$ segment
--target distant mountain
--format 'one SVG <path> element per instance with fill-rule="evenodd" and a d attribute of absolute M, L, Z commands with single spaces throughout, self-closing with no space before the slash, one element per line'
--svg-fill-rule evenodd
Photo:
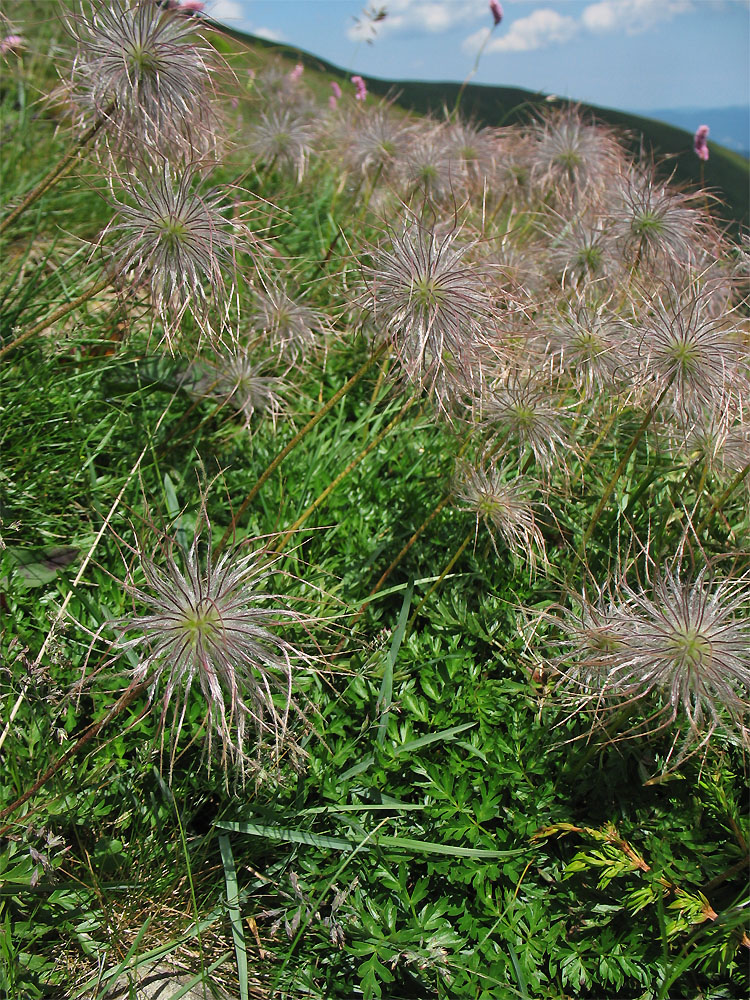
<path fill-rule="evenodd" d="M 691 117 L 689 126 L 675 126 L 662 117 L 672 112 L 650 111 L 642 115 L 578 103 L 581 110 L 618 129 L 624 142 L 634 155 L 651 152 L 659 159 L 663 176 L 671 178 L 684 187 L 696 189 L 700 176 L 699 162 L 693 151 L 692 135 L 699 124 L 708 124 L 710 128 L 711 157 L 704 167 L 704 184 L 718 199 L 714 209 L 726 222 L 735 235 L 750 228 L 750 163 L 733 149 L 722 147 L 718 118 L 711 118 L 705 108 L 698 113 L 698 121 Z M 390 80 L 366 77 L 367 87 L 372 93 L 393 99 L 400 105 L 421 114 L 431 113 L 440 116 L 455 105 L 460 93 L 462 114 L 481 125 L 497 126 L 529 121 L 537 112 L 550 110 L 550 100 L 545 94 L 517 88 L 447 82 L 423 82 L 408 80 Z M 247 34 L 222 24 L 217 26 L 225 35 L 261 50 L 268 49 L 330 78 L 349 79 L 349 73 L 323 59 L 301 49 Z M 556 107 L 564 107 L 572 102 L 552 98 Z"/>
<path fill-rule="evenodd" d="M 709 141 L 714 141 L 750 159 L 750 105 L 715 108 L 682 108 L 662 109 L 634 112 L 640 115 L 659 120 L 694 133 L 700 124 L 707 124 L 710 129 Z"/>

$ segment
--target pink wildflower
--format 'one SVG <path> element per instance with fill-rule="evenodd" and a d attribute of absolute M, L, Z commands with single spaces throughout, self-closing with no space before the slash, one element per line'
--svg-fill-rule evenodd
<path fill-rule="evenodd" d="M 0 56 L 4 56 L 10 53 L 18 54 L 25 46 L 25 41 L 20 35 L 14 34 L 9 34 L 0 41 Z"/>
<path fill-rule="evenodd" d="M 353 75 L 350 81 L 355 85 L 356 89 L 355 99 L 359 101 L 364 101 L 367 95 L 367 88 L 364 79 L 358 75 Z"/>
<path fill-rule="evenodd" d="M 190 16 L 195 14 L 204 12 L 205 4 L 202 0 L 168 0 L 166 5 L 167 9 Z"/>
<path fill-rule="evenodd" d="M 695 134 L 694 139 L 694 151 L 701 161 L 708 161 L 709 157 L 709 152 L 707 142 L 707 137 L 709 133 L 709 127 L 706 125 L 700 125 Z"/>
<path fill-rule="evenodd" d="M 336 110 L 338 102 L 336 96 L 330 95 L 328 100 L 329 106 L 331 110 Z"/>
<path fill-rule="evenodd" d="M 331 81 L 330 85 L 333 93 L 333 97 L 337 100 L 341 98 L 342 92 L 340 85 L 335 81 Z"/>
<path fill-rule="evenodd" d="M 499 25 L 503 17 L 503 9 L 498 0 L 490 0 L 489 4 L 489 8 L 492 15 L 495 27 Z"/>
<path fill-rule="evenodd" d="M 304 67 L 302 63 L 297 63 L 294 68 L 289 74 L 289 79 L 294 83 L 299 81 L 304 71 Z"/>

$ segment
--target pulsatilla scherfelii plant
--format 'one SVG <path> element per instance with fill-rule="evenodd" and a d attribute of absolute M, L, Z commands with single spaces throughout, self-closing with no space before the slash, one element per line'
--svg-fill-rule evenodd
<path fill-rule="evenodd" d="M 119 275 L 131 272 L 136 285 L 147 280 L 150 285 L 152 305 L 163 325 L 165 338 L 169 345 L 185 313 L 190 311 L 202 331 L 211 337 L 215 334 L 216 316 L 219 321 L 219 333 L 225 321 L 225 307 L 231 296 L 225 280 L 225 272 L 233 272 L 241 227 L 222 214 L 223 190 L 202 191 L 194 165 L 173 169 L 166 161 L 158 172 L 144 170 L 142 180 L 122 181 L 122 197 L 113 199 L 118 213 L 100 236 L 100 245 L 110 234 L 116 238 L 105 246 Z"/>
<path fill-rule="evenodd" d="M 407 379 L 421 388 L 434 393 L 441 407 L 465 391 L 478 392 L 483 381 L 482 367 L 488 327 L 492 325 L 492 301 L 487 269 L 466 259 L 470 245 L 457 246 L 455 231 L 442 236 L 413 222 L 406 225 L 403 232 L 391 235 L 390 246 L 373 252 L 373 267 L 365 273 L 369 291 L 368 300 L 376 325 L 390 341 Z"/>
<path fill-rule="evenodd" d="M 465 509 L 475 514 L 477 533 L 481 519 L 489 532 L 495 553 L 499 555 L 494 534 L 498 534 L 512 554 L 522 559 L 527 559 L 532 570 L 536 566 L 537 551 L 546 562 L 544 539 L 537 525 L 533 503 L 530 498 L 534 485 L 531 480 L 487 462 L 477 467 L 466 465 L 460 468 L 455 491 L 456 499 L 466 505 Z"/>
<path fill-rule="evenodd" d="M 158 562 L 137 550 L 143 584 L 129 581 L 128 588 L 134 602 L 147 610 L 122 624 L 121 649 L 133 649 L 140 659 L 134 675 L 136 683 L 152 676 L 152 698 L 161 687 L 161 737 L 171 705 L 172 712 L 170 774 L 193 685 L 197 681 L 208 707 L 208 751 L 215 735 L 220 740 L 223 766 L 233 761 L 243 778 L 251 757 L 248 728 L 255 729 L 256 753 L 269 743 L 277 760 L 287 737 L 290 717 L 294 712 L 294 671 L 312 668 L 312 658 L 277 631 L 306 622 L 305 616 L 286 606 L 282 597 L 265 591 L 265 584 L 274 571 L 274 563 L 262 549 L 244 553 L 238 546 L 217 557 L 213 551 L 210 525 L 203 507 L 191 546 L 184 548 L 167 535 L 160 538 L 161 557 Z"/>
<path fill-rule="evenodd" d="M 68 88 L 70 99 L 82 124 L 89 124 L 103 118 L 106 126 L 101 132 L 116 150 L 134 152 L 141 159 L 145 156 L 204 156 L 216 148 L 217 140 L 217 116 L 212 107 L 211 73 L 218 67 L 214 51 L 196 40 L 196 19 L 184 17 L 153 0 L 110 0 L 106 3 L 96 1 L 90 9 L 68 17 L 68 28 L 78 47 Z"/>
<path fill-rule="evenodd" d="M 705 567 L 691 582 L 682 578 L 679 567 L 665 570 L 647 593 L 623 584 L 618 593 L 606 601 L 584 602 L 578 617 L 565 623 L 571 645 L 564 685 L 581 705 L 592 707 L 600 717 L 623 705 L 635 709 L 646 703 L 654 708 L 642 728 L 659 730 L 681 718 L 687 719 L 690 735 L 704 741 L 717 728 L 730 720 L 745 736 L 750 690 L 750 589 L 747 579 L 713 579 Z"/>

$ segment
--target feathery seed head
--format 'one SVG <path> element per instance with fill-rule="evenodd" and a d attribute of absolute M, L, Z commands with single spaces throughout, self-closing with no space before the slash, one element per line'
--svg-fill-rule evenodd
<path fill-rule="evenodd" d="M 326 337 L 330 332 L 330 323 L 324 314 L 291 296 L 282 278 L 266 284 L 256 295 L 251 323 L 254 329 L 268 339 L 269 347 L 293 362 L 323 345 Z"/>
<path fill-rule="evenodd" d="M 398 165 L 398 170 L 407 199 L 412 197 L 415 192 L 419 192 L 426 198 L 438 203 L 444 202 L 455 196 L 462 185 L 462 173 L 455 165 L 445 140 L 445 129 L 441 126 L 428 126 L 429 131 L 416 132 Z"/>
<path fill-rule="evenodd" d="M 267 414 L 271 418 L 274 428 L 283 406 L 283 394 L 288 387 L 283 378 L 268 374 L 268 361 L 255 361 L 249 348 L 237 346 L 228 353 L 220 355 L 215 361 L 198 367 L 198 376 L 191 381 L 188 388 L 191 394 L 200 397 L 209 396 L 223 404 L 227 404 L 244 417 L 244 428 L 248 429 L 254 414 Z"/>
<path fill-rule="evenodd" d="M 286 108 L 273 108 L 262 113 L 258 122 L 249 130 L 248 147 L 251 153 L 263 163 L 293 170 L 297 174 L 298 181 L 302 178 L 313 143 L 313 128 L 309 120 Z"/>
<path fill-rule="evenodd" d="M 211 105 L 211 73 L 218 67 L 214 51 L 195 40 L 200 22 L 159 6 L 151 0 L 111 0 L 107 4 L 95 0 L 90 14 L 70 15 L 67 25 L 77 44 L 69 93 L 82 125 L 106 117 L 103 137 L 117 152 L 127 152 L 141 159 L 145 156 L 200 158 L 214 152 L 217 146 L 217 116 Z"/>
<path fill-rule="evenodd" d="M 202 332 L 212 337 L 216 335 L 209 314 L 213 311 L 221 317 L 229 297 L 223 271 L 234 269 L 237 227 L 222 214 L 224 194 L 220 191 L 202 193 L 196 181 L 196 167 L 190 166 L 175 170 L 165 162 L 159 174 L 144 171 L 143 179 L 122 181 L 123 199 L 113 199 L 118 214 L 101 235 L 100 244 L 110 232 L 116 239 L 107 248 L 120 275 L 132 271 L 136 283 L 147 280 L 150 284 L 152 303 L 163 324 L 165 338 L 169 345 L 185 313 L 189 311 L 195 318 Z"/>
<path fill-rule="evenodd" d="M 639 354 L 645 374 L 653 379 L 658 387 L 671 383 L 671 403 L 680 414 L 699 417 L 706 409 L 721 412 L 739 402 L 745 393 L 747 378 L 742 369 L 741 339 L 738 330 L 732 327 L 727 316 L 715 317 L 709 309 L 710 291 L 694 285 L 675 296 L 655 296 L 644 322 L 640 326 Z"/>
<path fill-rule="evenodd" d="M 545 191 L 557 190 L 580 199 L 585 191 L 589 193 L 606 189 L 618 174 L 622 156 L 620 148 L 606 127 L 584 123 L 576 109 L 557 111 L 535 125 L 536 146 L 533 156 L 533 172 Z"/>
<path fill-rule="evenodd" d="M 532 570 L 536 566 L 537 552 L 541 553 L 542 560 L 546 561 L 544 540 L 536 522 L 533 503 L 530 499 L 534 486 L 527 478 L 519 476 L 512 471 L 491 463 L 483 463 L 476 467 L 464 465 L 460 468 L 455 493 L 456 499 L 468 505 L 462 509 L 475 513 L 477 530 L 481 519 L 489 533 L 495 551 L 499 556 L 494 534 L 499 535 L 514 556 L 528 561 Z"/>
<path fill-rule="evenodd" d="M 595 305 L 580 299 L 578 303 L 568 303 L 566 310 L 562 315 L 553 317 L 548 335 L 550 355 L 556 368 L 566 371 L 587 398 L 593 398 L 603 392 L 618 389 L 623 379 L 633 367 L 634 358 L 623 334 L 625 329 L 621 319 L 607 311 L 605 304 Z"/>
<path fill-rule="evenodd" d="M 519 462 L 527 449 L 531 451 L 537 464 L 547 471 L 559 459 L 565 464 L 565 455 L 569 448 L 566 430 L 566 413 L 557 400 L 551 386 L 547 380 L 531 375 L 513 374 L 500 385 L 489 387 L 485 402 L 485 422 L 494 437 L 507 441 L 519 449 Z"/>
<path fill-rule="evenodd" d="M 486 327 L 491 325 L 492 315 L 487 269 L 466 259 L 471 246 L 456 246 L 456 231 L 441 237 L 415 223 L 407 223 L 401 235 L 391 234 L 390 247 L 374 250 L 372 267 L 365 274 L 369 290 L 368 301 L 376 326 L 390 340 L 407 379 L 421 388 L 435 393 L 441 402 L 467 391 L 475 391 L 481 386 L 483 353 L 486 342 Z"/>
<path fill-rule="evenodd" d="M 631 170 L 619 181 L 618 206 L 614 210 L 613 236 L 619 243 L 627 260 L 666 261 L 688 264 L 696 260 L 702 248 L 705 225 L 700 213 L 691 204 L 690 198 L 658 182 L 649 169 L 638 171 Z"/>
<path fill-rule="evenodd" d="M 147 611 L 122 625 L 120 648 L 135 650 L 139 656 L 135 680 L 154 674 L 152 693 L 162 686 L 161 733 L 171 704 L 173 713 L 171 758 L 173 762 L 191 691 L 196 679 L 208 707 L 208 746 L 216 735 L 221 743 L 223 764 L 232 759 L 242 774 L 249 759 L 248 726 L 255 729 L 258 750 L 270 738 L 277 758 L 285 739 L 293 703 L 294 671 L 311 667 L 311 659 L 275 630 L 306 621 L 303 616 L 285 606 L 282 598 L 264 591 L 274 565 L 262 551 L 229 550 L 219 557 L 213 555 L 210 525 L 203 505 L 193 542 L 186 551 L 166 535 L 160 539 L 161 558 L 157 563 L 139 551 L 144 586 L 127 585 L 135 601 Z"/>
<path fill-rule="evenodd" d="M 598 217 L 594 222 L 578 218 L 571 222 L 566 220 L 561 232 L 557 233 L 545 229 L 550 241 L 549 260 L 563 287 L 569 285 L 576 288 L 595 282 L 607 284 L 608 279 L 618 277 L 621 269 L 614 253 L 607 225 Z"/>
<path fill-rule="evenodd" d="M 607 637 L 612 640 L 603 654 L 591 650 L 591 644 L 578 641 L 590 631 L 585 620 L 572 627 L 574 668 L 567 675 L 568 682 L 584 687 L 584 693 L 600 707 L 612 702 L 631 704 L 655 698 L 661 702 L 655 717 L 664 719 L 659 729 L 684 715 L 692 732 L 698 735 L 706 722 L 711 732 L 722 723 L 725 713 L 742 729 L 750 706 L 747 699 L 750 689 L 750 591 L 747 580 L 714 580 L 704 568 L 692 582 L 683 581 L 679 569 L 665 571 L 654 584 L 650 595 L 623 585 L 621 594 L 604 616 Z M 589 617 L 603 617 L 589 606 L 583 613 Z"/>
<path fill-rule="evenodd" d="M 379 172 L 387 176 L 393 166 L 405 152 L 411 130 L 383 108 L 377 108 L 365 114 L 358 115 L 349 122 L 349 128 L 342 138 L 344 146 L 344 161 L 354 171 L 369 175 Z"/>

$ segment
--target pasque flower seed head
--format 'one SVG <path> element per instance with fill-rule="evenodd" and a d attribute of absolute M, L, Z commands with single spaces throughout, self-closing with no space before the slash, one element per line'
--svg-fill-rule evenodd
<path fill-rule="evenodd" d="M 623 585 L 607 607 L 592 607 L 585 601 L 580 620 L 566 629 L 571 637 L 571 666 L 566 675 L 568 685 L 572 685 L 588 704 L 593 702 L 599 712 L 617 705 L 657 700 L 657 714 L 646 712 L 650 724 L 661 717 L 660 728 L 684 715 L 692 732 L 702 739 L 728 717 L 742 729 L 750 704 L 750 590 L 747 580 L 713 579 L 705 568 L 692 581 L 684 580 L 678 568 L 665 570 L 648 593 Z"/>
<path fill-rule="evenodd" d="M 509 469 L 503 469 L 488 462 L 476 467 L 466 465 L 460 468 L 455 493 L 457 500 L 467 505 L 464 509 L 474 513 L 478 530 L 480 520 L 485 524 L 497 555 L 496 533 L 515 557 L 528 561 L 533 571 L 538 551 L 546 559 L 544 539 L 537 525 L 533 505 L 529 497 L 534 487 L 532 482 Z"/>
<path fill-rule="evenodd" d="M 101 134 L 115 149 L 139 157 L 204 157 L 217 147 L 217 117 L 211 102 L 211 74 L 217 67 L 215 52 L 195 39 L 201 22 L 147 0 L 112 0 L 106 3 L 96 1 L 90 11 L 68 17 L 68 27 L 78 46 L 68 93 L 82 124 L 89 124 L 103 117 L 107 123 Z"/>
<path fill-rule="evenodd" d="M 466 259 L 471 245 L 457 246 L 455 231 L 442 236 L 413 222 L 406 225 L 402 234 L 391 234 L 390 245 L 373 251 L 373 265 L 365 274 L 369 289 L 368 301 L 376 325 L 390 340 L 407 379 L 422 388 L 435 392 L 440 400 L 479 389 L 483 378 L 482 369 L 487 333 L 492 324 L 492 300 L 489 290 L 488 269 Z"/>
<path fill-rule="evenodd" d="M 99 239 L 102 245 L 110 234 L 115 240 L 105 244 L 119 274 L 131 273 L 136 282 L 149 281 L 153 305 L 164 326 L 165 339 L 171 345 L 176 330 L 187 310 L 194 316 L 202 332 L 212 336 L 217 332 L 210 313 L 217 315 L 221 325 L 228 296 L 225 273 L 233 271 L 238 227 L 222 214 L 224 194 L 221 190 L 203 193 L 194 166 L 175 169 L 165 162 L 159 172 L 144 171 L 142 179 L 122 181 L 123 196 L 114 200 L 118 214 Z"/>
<path fill-rule="evenodd" d="M 194 539 L 188 550 L 167 536 L 160 538 L 161 558 L 156 560 L 138 552 L 144 585 L 129 584 L 133 600 L 147 610 L 123 624 L 120 647 L 134 651 L 140 658 L 134 674 L 137 681 L 153 676 L 152 696 L 162 687 L 162 730 L 171 705 L 174 720 L 171 729 L 173 759 L 192 687 L 197 681 L 208 707 L 208 738 L 219 737 L 224 764 L 231 759 L 242 771 L 250 756 L 248 727 L 255 729 L 256 748 L 270 739 L 277 757 L 284 742 L 293 703 L 294 671 L 311 667 L 311 658 L 276 631 L 304 621 L 304 616 L 287 607 L 281 597 L 265 592 L 265 585 L 273 570 L 273 562 L 261 550 L 231 549 L 217 557 L 213 551 L 210 525 L 203 505 Z"/>

